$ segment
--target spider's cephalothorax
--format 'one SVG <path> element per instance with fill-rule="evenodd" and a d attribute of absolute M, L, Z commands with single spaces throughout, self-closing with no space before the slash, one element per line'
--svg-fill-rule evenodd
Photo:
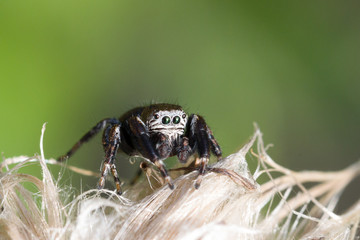
<path fill-rule="evenodd" d="M 176 155 L 181 163 L 186 163 L 190 156 L 197 152 L 199 158 L 196 162 L 199 175 L 195 183 L 195 189 L 200 186 L 201 179 L 204 174 L 211 152 L 221 160 L 221 150 L 210 129 L 201 116 L 193 114 L 189 116 L 184 112 L 180 106 L 169 104 L 155 104 L 148 106 L 135 108 L 127 112 L 118 119 L 112 118 L 107 118 L 102 120 L 79 140 L 66 155 L 59 158 L 59 161 L 66 160 L 84 143 L 100 131 L 105 128 L 103 136 L 103 145 L 105 153 L 105 157 L 98 186 L 100 189 L 104 187 L 105 179 L 110 169 L 116 184 L 117 193 L 121 195 L 120 181 L 117 174 L 115 163 L 115 158 L 116 154 L 119 149 L 130 156 L 141 156 L 152 163 L 159 169 L 162 176 L 171 189 L 174 187 L 163 162 L 167 158 Z"/>
<path fill-rule="evenodd" d="M 151 113 L 150 111 L 150 116 L 146 116 L 145 124 L 148 128 L 149 134 L 154 134 L 159 133 L 165 135 L 170 141 L 172 143 L 184 134 L 187 121 L 187 115 L 182 109 L 178 108 L 172 108 L 167 109 L 165 104 L 164 109 L 159 108 Z"/>

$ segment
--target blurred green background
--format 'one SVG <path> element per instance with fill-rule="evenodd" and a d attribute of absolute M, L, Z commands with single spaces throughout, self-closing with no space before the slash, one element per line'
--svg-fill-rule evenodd
<path fill-rule="evenodd" d="M 130 108 L 155 101 L 181 104 L 190 113 L 197 113 L 204 116 L 222 147 L 225 156 L 239 149 L 253 133 L 253 122 L 257 122 L 264 134 L 265 143 L 274 143 L 269 153 L 277 162 L 292 169 L 339 170 L 358 160 L 360 155 L 360 66 L 360 1 L 255 1 L 243 3 L 238 1 L 82 1 L 58 0 L 54 1 L 36 0 L 28 1 L 0 0 L 0 108 L 1 114 L 0 135 L 0 150 L 3 156 L 32 155 L 39 152 L 39 140 L 41 127 L 44 122 L 48 123 L 45 138 L 45 154 L 47 158 L 56 157 L 64 153 L 87 131 L 103 117 L 117 117 Z M 73 156 L 71 164 L 98 171 L 103 156 L 99 136 Z M 126 161 L 121 161 L 119 172 L 123 179 L 130 178 L 135 168 Z M 95 186 L 96 180 L 90 179 L 80 183 L 87 189 Z M 77 185 L 81 180 L 67 180 Z M 255 160 L 249 164 L 255 166 Z"/>

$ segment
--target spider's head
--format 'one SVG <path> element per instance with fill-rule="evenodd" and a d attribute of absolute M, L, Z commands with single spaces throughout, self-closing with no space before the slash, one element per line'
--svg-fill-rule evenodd
<path fill-rule="evenodd" d="M 157 104 L 149 107 L 147 117 L 146 124 L 150 133 L 154 133 L 159 132 L 167 136 L 171 139 L 175 139 L 177 136 L 185 134 L 184 133 L 188 117 L 186 113 L 185 113 L 180 106 L 167 104 Z"/>

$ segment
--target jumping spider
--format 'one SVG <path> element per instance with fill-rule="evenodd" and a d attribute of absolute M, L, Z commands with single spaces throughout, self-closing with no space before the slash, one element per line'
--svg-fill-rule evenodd
<path fill-rule="evenodd" d="M 173 190 L 174 186 L 163 162 L 167 158 L 176 155 L 181 163 L 186 163 L 190 156 L 197 153 L 199 158 L 196 162 L 196 168 L 199 173 L 195 183 L 195 189 L 199 188 L 202 177 L 205 173 L 211 152 L 220 160 L 222 155 L 220 147 L 214 137 L 212 132 L 202 117 L 194 114 L 188 116 L 179 105 L 161 103 L 163 104 L 155 104 L 144 107 L 138 107 L 131 110 L 122 115 L 119 119 L 113 118 L 107 118 L 102 120 L 81 138 L 65 155 L 60 157 L 57 161 L 63 161 L 71 157 L 83 143 L 88 141 L 100 131 L 105 128 L 103 135 L 102 141 L 105 153 L 105 157 L 98 186 L 99 190 L 103 188 L 105 184 L 105 178 L 110 170 L 114 178 L 118 195 L 122 194 L 120 183 L 116 169 L 115 162 L 115 158 L 116 154 L 119 149 L 129 156 L 140 156 L 151 162 L 157 167 L 168 186 Z"/>

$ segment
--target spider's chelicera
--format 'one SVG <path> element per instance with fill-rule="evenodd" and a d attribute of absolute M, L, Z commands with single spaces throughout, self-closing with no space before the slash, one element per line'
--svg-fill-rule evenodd
<path fill-rule="evenodd" d="M 117 174 L 115 163 L 115 157 L 118 149 L 130 156 L 140 156 L 152 163 L 157 167 L 168 186 L 173 190 L 174 187 L 163 162 L 167 158 L 176 155 L 181 163 L 186 163 L 190 156 L 196 153 L 199 157 L 195 164 L 199 174 L 195 184 L 195 188 L 199 187 L 210 157 L 211 152 L 219 159 L 221 159 L 221 149 L 214 137 L 212 132 L 202 117 L 194 114 L 188 116 L 179 105 L 164 104 L 155 104 L 144 107 L 135 108 L 122 115 L 119 119 L 113 118 L 107 118 L 102 120 L 79 140 L 66 154 L 57 160 L 64 161 L 73 155 L 84 142 L 86 142 L 100 131 L 105 128 L 102 141 L 105 153 L 105 157 L 98 186 L 99 190 L 103 188 L 105 184 L 105 179 L 109 171 L 112 173 L 116 186 L 117 193 L 121 195 L 120 181 Z"/>

